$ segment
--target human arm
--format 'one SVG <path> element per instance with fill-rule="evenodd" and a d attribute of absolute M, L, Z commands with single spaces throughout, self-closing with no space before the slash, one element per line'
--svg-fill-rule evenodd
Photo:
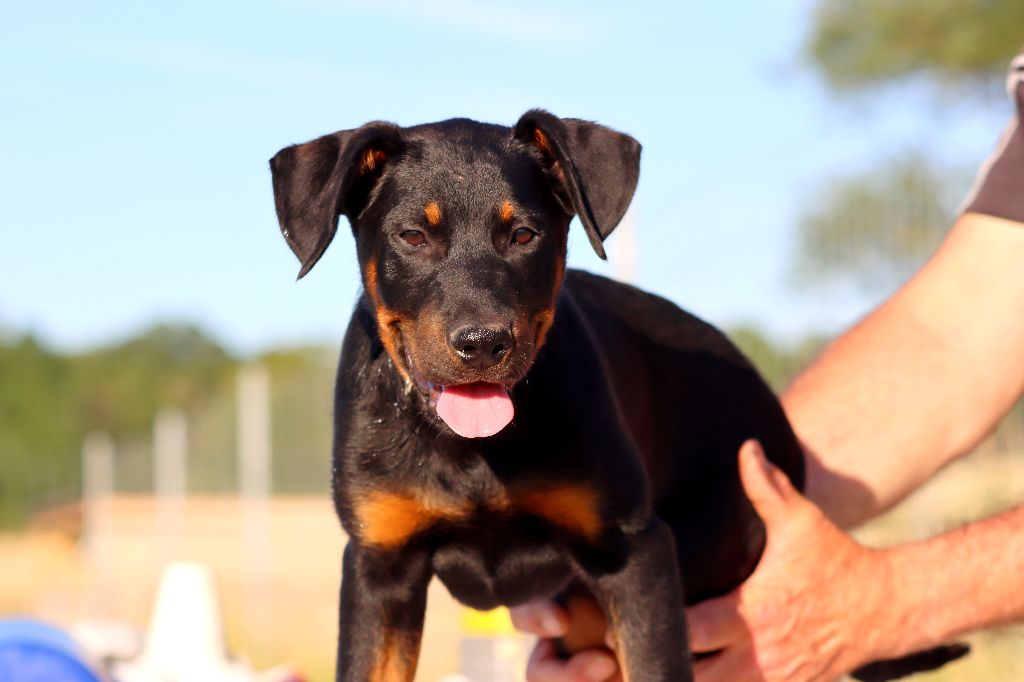
<path fill-rule="evenodd" d="M 940 249 L 908 283 L 864 320 L 832 344 L 783 394 L 783 404 L 808 454 L 807 500 L 781 483 L 778 493 L 761 495 L 743 480 L 768 529 L 768 548 L 753 575 L 732 594 L 697 605 L 688 612 L 694 651 L 723 650 L 698 666 L 700 682 L 740 679 L 792 680 L 829 679 L 872 660 L 902 656 L 940 644 L 967 632 L 1024 618 L 1019 578 L 1024 567 L 1024 506 L 930 539 L 881 550 L 865 549 L 834 525 L 851 526 L 892 506 L 955 457 L 972 450 L 1024 391 L 1024 138 L 1016 119 L 1008 128 L 992 162 L 984 166 L 971 198 Z M 1020 113 L 1024 111 L 1024 63 L 1012 67 L 1008 86 Z"/>
<path fill-rule="evenodd" d="M 866 548 L 855 541 L 794 489 L 785 476 L 765 459 L 757 442 L 749 441 L 740 452 L 740 473 L 745 490 L 767 527 L 767 544 L 764 557 L 753 575 L 741 587 L 720 598 L 706 601 L 686 610 L 693 651 L 721 651 L 696 663 L 697 682 L 798 682 L 833 679 L 871 661 L 895 658 L 934 647 L 969 631 L 1024 619 L 1024 592 L 1019 591 L 1019 577 L 1024 571 L 1024 506 L 927 540 L 884 549 Z M 528 672 L 530 682 L 616 682 L 613 656 L 598 650 L 585 651 L 566 662 L 558 659 L 549 640 L 535 649 Z M 569 624 L 555 605 L 536 604 L 512 611 L 518 627 L 548 637 L 563 635 Z"/>
<path fill-rule="evenodd" d="M 1017 110 L 988 160 L 981 167 L 964 209 L 940 249 L 914 277 L 874 312 L 834 342 L 781 396 L 787 412 L 808 453 L 807 495 L 842 526 L 850 527 L 891 507 L 951 460 L 971 450 L 994 426 L 1024 389 L 1024 131 L 1024 52 L 1009 65 L 1006 89 Z"/>
<path fill-rule="evenodd" d="M 741 454 L 741 477 L 746 491 L 766 525 L 768 542 L 761 563 L 744 584 L 726 596 L 706 601 L 687 610 L 693 650 L 721 652 L 696 664 L 698 682 L 832 680 L 868 662 L 897 658 L 942 645 L 967 632 L 1024 619 L 1024 596 L 1019 589 L 1019 577 L 1024 569 L 1024 506 L 927 540 L 883 549 L 865 548 L 832 523 L 821 511 L 792 488 L 787 479 L 748 443 Z"/>
<path fill-rule="evenodd" d="M 960 218 L 938 253 L 900 292 L 829 348 L 783 395 L 784 406 L 809 454 L 807 495 L 841 526 L 850 526 L 891 506 L 949 461 L 969 449 L 989 431 L 1024 388 L 1024 225 L 985 215 L 968 213 Z M 767 655 L 773 649 L 796 659 L 809 652 L 794 649 L 829 631 L 826 615 L 838 617 L 837 626 L 848 628 L 839 644 L 856 646 L 840 659 L 852 665 L 928 647 L 960 633 L 1006 621 L 1024 619 L 1018 582 L 1024 568 L 1024 509 L 1019 508 L 941 536 L 879 552 L 866 551 L 822 517 L 801 534 L 815 541 L 806 548 L 807 570 L 801 573 L 781 550 L 766 556 L 752 578 L 731 596 L 699 605 L 689 612 L 694 652 L 729 646 L 728 654 L 715 659 L 720 666 L 750 665 L 755 644 Z M 591 651 L 570 669 L 545 650 L 537 650 L 530 682 L 609 679 L 583 676 L 585 662 L 611 659 Z M 874 648 L 857 617 L 873 598 L 864 588 L 891 581 L 899 595 L 880 611 L 894 622 L 872 621 L 869 632 L 884 631 L 891 649 Z M 808 583 L 822 566 L 831 566 L 837 575 L 867 575 L 850 589 L 865 598 L 847 606 L 839 583 L 822 584 L 812 591 Z M 789 597 L 820 606 L 809 621 L 755 619 L 755 613 L 775 613 Z M 699 682 L 745 678 L 716 677 L 709 663 L 700 663 Z M 773 590 L 758 589 L 779 579 Z M 780 533 L 777 527 L 769 527 L 769 538 Z"/>
<path fill-rule="evenodd" d="M 875 311 L 830 346 L 782 395 L 783 405 L 808 454 L 807 496 L 840 525 L 848 528 L 892 506 L 955 457 L 969 451 L 988 433 L 1024 390 L 1024 225 L 984 214 L 962 214 L 938 252 L 906 285 Z"/>
<path fill-rule="evenodd" d="M 891 506 L 952 459 L 970 450 L 1006 412 L 1024 388 L 1024 135 L 1013 122 L 993 164 L 983 167 L 977 191 L 938 252 L 898 293 L 836 342 L 787 389 L 782 402 L 808 452 L 808 495 L 825 514 L 794 491 L 767 521 L 769 546 L 754 574 L 734 593 L 687 610 L 693 651 L 724 650 L 699 664 L 699 682 L 732 679 L 824 679 L 872 659 L 908 653 L 968 631 L 1024 617 L 1017 579 L 1024 567 L 1024 509 L 1019 508 L 938 537 L 885 550 L 864 549 L 829 520 L 849 527 Z M 559 662 L 548 657 L 538 682 L 605 678 L 560 676 Z M 1014 67 L 1009 81 L 1020 112 L 1024 107 L 1021 67 Z M 792 662 L 786 669 L 773 666 L 772 660 Z M 545 636 L 557 636 L 558 631 L 532 629 Z"/>

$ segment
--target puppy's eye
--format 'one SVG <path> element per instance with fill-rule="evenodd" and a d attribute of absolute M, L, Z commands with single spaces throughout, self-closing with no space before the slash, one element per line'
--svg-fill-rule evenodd
<path fill-rule="evenodd" d="M 519 228 L 512 234 L 512 242 L 517 245 L 524 245 L 528 243 L 536 236 L 535 232 L 527 228 Z"/>
<path fill-rule="evenodd" d="M 406 243 L 412 246 L 417 247 L 425 245 L 427 240 L 425 234 L 419 230 L 406 230 L 399 235 Z"/>

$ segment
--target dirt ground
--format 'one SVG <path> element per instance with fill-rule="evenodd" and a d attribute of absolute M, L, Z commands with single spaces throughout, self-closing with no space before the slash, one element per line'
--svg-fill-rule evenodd
<path fill-rule="evenodd" d="M 79 509 L 69 509 L 46 515 L 28 532 L 0 536 L 0 614 L 32 614 L 66 625 L 88 619 L 118 619 L 144 630 L 162 565 L 173 559 L 199 560 L 212 568 L 218 580 L 229 647 L 261 669 L 287 661 L 316 681 L 332 680 L 337 616 L 337 595 L 343 539 L 328 498 L 277 497 L 262 507 L 244 504 L 234 497 L 191 497 L 175 506 L 161 506 L 149 496 L 120 496 L 87 508 L 93 531 L 82 536 Z M 880 545 L 927 536 L 1024 500 L 1024 457 L 999 456 L 973 457 L 946 470 L 934 482 L 886 516 L 857 533 L 866 544 Z M 507 622 L 502 615 L 481 619 L 468 614 L 436 583 L 431 589 L 423 653 L 417 681 L 434 682 L 460 668 L 460 654 L 471 640 L 462 639 L 468 629 L 479 635 L 507 636 Z M 1024 679 L 1024 629 L 1009 628 L 968 638 L 975 649 L 968 658 L 941 671 L 913 678 L 920 682 L 1015 682 Z M 517 662 L 526 651 L 525 639 L 501 639 Z"/>
<path fill-rule="evenodd" d="M 76 539 L 77 524 L 48 517 L 44 526 L 23 534 L 0 536 L 0 614 L 33 614 L 67 626 L 85 620 L 121 620 L 145 629 L 162 567 L 172 559 L 200 561 L 212 568 L 220 590 L 222 611 L 230 650 L 249 659 L 259 669 L 287 661 L 315 681 L 333 679 L 340 560 L 344 541 L 328 498 L 275 498 L 264 508 L 251 508 L 231 497 L 192 497 L 180 506 L 180 516 L 161 508 L 150 496 L 125 496 L 105 503 L 96 533 Z M 462 607 L 453 601 L 441 585 L 431 587 L 429 613 L 418 680 L 433 682 L 459 669 L 459 640 L 465 618 Z"/>

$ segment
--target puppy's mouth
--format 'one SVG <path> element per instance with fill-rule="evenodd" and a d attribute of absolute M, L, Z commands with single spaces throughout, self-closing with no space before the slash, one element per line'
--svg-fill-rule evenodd
<path fill-rule="evenodd" d="M 409 353 L 407 344 L 401 343 L 407 371 L 417 386 L 427 394 L 429 405 L 452 431 L 465 438 L 479 438 L 493 436 L 505 428 L 511 421 L 514 415 L 514 408 L 509 392 L 511 385 L 479 381 L 459 384 L 437 384 L 426 379 L 418 370 Z"/>

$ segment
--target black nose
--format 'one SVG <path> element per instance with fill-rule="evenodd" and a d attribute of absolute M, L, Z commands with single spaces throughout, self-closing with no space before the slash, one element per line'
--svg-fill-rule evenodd
<path fill-rule="evenodd" d="M 477 326 L 467 325 L 452 330 L 449 334 L 449 341 L 457 356 L 466 364 L 476 369 L 483 370 L 498 364 L 511 349 L 513 345 L 513 339 L 511 334 L 508 330 L 494 326 Z"/>

